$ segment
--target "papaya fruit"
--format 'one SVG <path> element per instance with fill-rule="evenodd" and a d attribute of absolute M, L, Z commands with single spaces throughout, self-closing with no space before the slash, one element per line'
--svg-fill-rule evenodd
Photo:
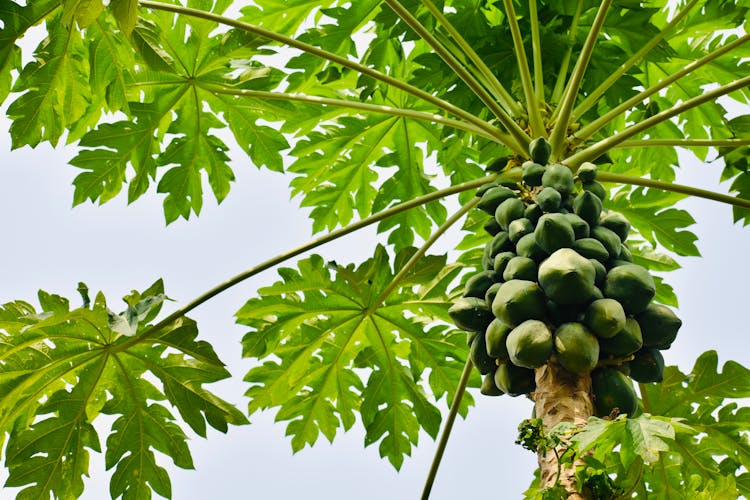
<path fill-rule="evenodd" d="M 621 251 L 622 242 L 616 233 L 602 226 L 596 226 L 591 228 L 590 233 L 591 237 L 601 242 L 607 251 L 610 259 L 613 260 L 618 259 Z"/>
<path fill-rule="evenodd" d="M 594 290 L 595 271 L 594 267 L 589 260 L 583 257 L 573 250 L 568 248 L 561 248 L 554 253 L 540 264 L 538 275 L 538 280 L 541 287 L 548 298 L 562 305 L 581 304 L 588 303 Z"/>
<path fill-rule="evenodd" d="M 517 219 L 511 222 L 508 227 L 508 231 L 509 237 L 512 243 L 516 244 L 521 237 L 534 231 L 534 225 L 528 218 L 522 217 L 524 218 Z"/>
<path fill-rule="evenodd" d="M 489 287 L 497 281 L 496 279 L 497 273 L 494 271 L 488 271 L 481 271 L 469 277 L 465 283 L 463 295 L 465 297 L 471 297 L 484 298 Z"/>
<path fill-rule="evenodd" d="M 468 347 L 470 347 L 474 339 L 479 333 L 475 331 L 467 331 L 466 334 L 466 342 Z"/>
<path fill-rule="evenodd" d="M 507 230 L 509 224 L 514 220 L 524 217 L 525 207 L 524 203 L 519 199 L 515 197 L 504 200 L 500 205 L 499 205 L 494 213 L 496 220 L 503 230 Z"/>
<path fill-rule="evenodd" d="M 529 144 L 529 153 L 532 160 L 533 161 L 539 164 L 545 165 L 548 161 L 552 151 L 551 144 L 543 137 L 539 137 L 532 140 Z"/>
<path fill-rule="evenodd" d="M 600 198 L 592 193 L 584 190 L 573 199 L 572 207 L 574 212 L 591 226 L 596 226 L 599 222 L 602 209 L 602 202 Z"/>
<path fill-rule="evenodd" d="M 517 255 L 511 251 L 505 251 L 501 252 L 494 256 L 493 263 L 493 269 L 501 278 L 503 274 L 508 262 Z"/>
<path fill-rule="evenodd" d="M 516 366 L 511 363 L 503 363 L 496 369 L 494 380 L 497 387 L 501 389 L 504 393 L 514 397 L 519 395 L 528 394 L 534 391 L 536 387 L 534 370 Z"/>
<path fill-rule="evenodd" d="M 480 389 L 480 393 L 486 396 L 499 396 L 505 394 L 495 383 L 495 371 L 493 371 L 484 375 Z"/>
<path fill-rule="evenodd" d="M 543 212 L 539 206 L 535 203 L 530 203 L 532 204 L 527 205 L 524 211 L 524 217 L 528 219 L 535 225 L 541 215 L 543 215 Z"/>
<path fill-rule="evenodd" d="M 681 326 L 682 322 L 670 308 L 660 304 L 649 304 L 646 308 L 634 317 L 640 326 L 643 338 L 643 343 L 645 347 L 661 349 L 668 349 L 674 341 Z"/>
<path fill-rule="evenodd" d="M 631 251 L 629 247 L 626 243 L 622 243 L 619 258 L 618 260 L 622 260 L 628 262 L 633 262 L 633 256 Z"/>
<path fill-rule="evenodd" d="M 490 217 L 485 223 L 483 227 L 487 233 L 494 237 L 497 234 L 502 231 L 502 229 L 494 217 Z"/>
<path fill-rule="evenodd" d="M 489 190 L 493 188 L 498 186 L 498 182 L 492 182 L 481 185 L 477 190 L 475 196 L 480 198 Z"/>
<path fill-rule="evenodd" d="M 606 297 L 612 298 L 620 302 L 628 315 L 638 314 L 645 310 L 655 295 L 655 284 L 653 278 L 645 268 L 636 264 L 626 264 L 611 268 L 606 277 L 603 291 Z"/>
<path fill-rule="evenodd" d="M 590 259 L 594 259 L 602 263 L 606 262 L 609 257 L 609 253 L 602 243 L 598 240 L 594 238 L 582 238 L 574 241 L 572 248 L 582 256 Z"/>
<path fill-rule="evenodd" d="M 635 319 L 628 317 L 626 320 L 625 327 L 619 332 L 613 336 L 600 342 L 600 351 L 615 357 L 623 357 L 631 355 L 640 350 L 643 345 L 643 340 L 640 327 Z"/>
<path fill-rule="evenodd" d="M 485 191 L 477 205 L 478 208 L 491 215 L 494 215 L 497 208 L 504 201 L 511 198 L 516 198 L 516 194 L 513 190 L 503 186 L 496 186 Z"/>
<path fill-rule="evenodd" d="M 613 299 L 607 298 L 603 298 L 592 302 L 585 311 L 583 321 L 593 333 L 600 338 L 604 339 L 608 339 L 614 336 L 626 327 L 626 316 L 624 310 L 619 302 Z"/>
<path fill-rule="evenodd" d="M 559 163 L 553 163 L 548 165 L 542 179 L 542 186 L 547 187 L 551 187 L 557 190 L 561 195 L 564 198 L 568 197 L 572 192 L 574 188 L 574 175 L 568 167 Z"/>
<path fill-rule="evenodd" d="M 493 161 L 484 168 L 490 172 L 499 172 L 505 169 L 509 161 L 509 157 L 505 156 L 504 157 L 500 157 Z"/>
<path fill-rule="evenodd" d="M 485 300 L 487 304 L 488 308 L 492 309 L 491 308 L 492 303 L 502 283 L 498 282 L 492 284 L 488 289 L 485 294 Z"/>
<path fill-rule="evenodd" d="M 492 314 L 506 324 L 514 327 L 527 320 L 532 319 L 543 320 L 546 316 L 546 298 L 536 282 L 524 280 L 511 280 L 502 284 L 498 291 L 492 304 Z"/>
<path fill-rule="evenodd" d="M 562 305 L 548 299 L 547 306 L 548 318 L 551 324 L 558 325 L 565 323 L 578 321 L 582 315 L 582 308 L 578 305 Z"/>
<path fill-rule="evenodd" d="M 550 255 L 537 244 L 534 233 L 530 233 L 520 238 L 516 245 L 516 253 L 520 256 L 527 257 L 539 263 Z"/>
<path fill-rule="evenodd" d="M 473 364 L 480 374 L 484 375 L 493 371 L 497 365 L 494 359 L 487 354 L 486 343 L 486 339 L 484 334 L 480 332 L 474 339 L 470 347 L 470 357 Z"/>
<path fill-rule="evenodd" d="M 556 213 L 548 213 L 540 217 L 534 230 L 535 241 L 544 251 L 550 254 L 561 248 L 568 248 L 572 246 L 575 240 L 575 236 L 573 228 L 567 217 L 562 214 Z"/>
<path fill-rule="evenodd" d="M 603 263 L 598 260 L 594 259 L 588 259 L 594 267 L 595 271 L 595 285 L 598 287 L 602 287 L 606 278 L 607 270 Z"/>
<path fill-rule="evenodd" d="M 588 238 L 590 235 L 590 225 L 575 213 L 566 213 L 565 216 L 571 224 L 573 228 L 575 237 L 576 240 L 584 238 Z"/>
<path fill-rule="evenodd" d="M 481 262 L 483 270 L 493 270 L 493 258 L 490 256 L 491 246 L 490 244 L 486 244 L 484 248 Z"/>
<path fill-rule="evenodd" d="M 509 261 L 502 275 L 503 280 L 508 281 L 515 279 L 520 280 L 536 281 L 537 277 L 538 267 L 536 263 L 528 257 L 516 256 Z"/>
<path fill-rule="evenodd" d="M 593 371 L 591 375 L 592 383 L 592 392 L 594 396 L 594 403 L 596 416 L 602 418 L 611 415 L 614 410 L 619 414 L 626 414 L 631 416 L 638 410 L 638 398 L 634 387 L 631 381 L 622 373 L 618 370 L 613 368 L 603 368 L 598 370 Z"/>
<path fill-rule="evenodd" d="M 583 162 L 578 168 L 576 174 L 579 179 L 582 183 L 589 183 L 595 181 L 598 170 L 596 164 L 589 162 Z"/>
<path fill-rule="evenodd" d="M 495 235 L 491 241 L 486 245 L 490 247 L 489 254 L 490 258 L 494 259 L 496 255 L 502 252 L 512 251 L 514 248 L 513 244 L 509 238 L 509 234 L 505 231 L 501 231 Z"/>
<path fill-rule="evenodd" d="M 629 376 L 634 380 L 641 383 L 661 382 L 663 380 L 664 368 L 665 365 L 663 356 L 658 349 L 650 348 L 644 348 L 635 353 L 634 359 L 627 363 L 629 368 Z"/>
<path fill-rule="evenodd" d="M 448 313 L 458 328 L 468 331 L 484 332 L 487 327 L 495 317 L 483 298 L 481 299 L 474 297 L 463 297 L 456 300 L 453 305 L 449 308 Z"/>
<path fill-rule="evenodd" d="M 507 336 L 506 343 L 508 354 L 511 362 L 517 366 L 527 368 L 535 368 L 541 366 L 547 362 L 553 351 L 553 337 L 551 332 L 544 322 L 532 319 L 523 322 L 514 328 Z"/>
<path fill-rule="evenodd" d="M 544 187 L 536 196 L 535 202 L 543 212 L 547 213 L 556 212 L 560 209 L 562 202 L 562 196 L 557 190 L 551 187 Z"/>
<path fill-rule="evenodd" d="M 598 197 L 603 201 L 607 200 L 608 194 L 607 189 L 600 183 L 596 181 L 591 182 L 582 182 L 582 190 L 590 192 Z"/>
<path fill-rule="evenodd" d="M 588 373 L 596 367 L 599 357 L 600 350 L 598 341 L 595 335 L 584 325 L 578 322 L 570 322 L 562 324 L 555 330 L 554 337 L 554 348 L 557 355 L 557 359 L 561 366 L 567 370 L 576 373 Z"/>
<path fill-rule="evenodd" d="M 609 229 L 618 235 L 618 236 L 622 242 L 626 240 L 631 228 L 631 224 L 625 216 L 617 212 L 607 212 L 601 215 L 599 223 L 600 225 Z"/>
<path fill-rule="evenodd" d="M 525 184 L 532 187 L 540 186 L 542 181 L 542 177 L 546 169 L 546 167 L 542 164 L 536 163 L 532 161 L 527 161 L 522 164 L 522 179 Z"/>
<path fill-rule="evenodd" d="M 488 355 L 493 358 L 498 359 L 503 362 L 509 359 L 509 357 L 506 345 L 507 336 L 513 328 L 496 318 L 490 324 L 487 328 L 485 335 L 485 342 Z"/>

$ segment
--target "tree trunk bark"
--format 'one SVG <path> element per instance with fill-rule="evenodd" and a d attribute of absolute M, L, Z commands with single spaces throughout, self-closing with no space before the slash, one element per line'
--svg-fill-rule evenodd
<path fill-rule="evenodd" d="M 568 422 L 580 427 L 584 427 L 589 417 L 593 415 L 593 406 L 591 394 L 591 374 L 577 374 L 567 371 L 551 359 L 546 365 L 536 369 L 536 389 L 534 395 L 536 416 L 542 419 L 544 430 L 547 431 L 562 422 Z M 540 470 L 540 488 L 554 486 L 558 478 L 558 458 L 550 449 L 544 454 L 540 452 L 538 459 Z M 559 482 L 569 493 L 568 500 L 589 500 L 588 496 L 576 492 L 575 473 L 575 465 L 583 462 L 578 461 L 572 466 L 559 468 Z M 558 447 L 557 453 L 562 454 L 565 447 Z"/>

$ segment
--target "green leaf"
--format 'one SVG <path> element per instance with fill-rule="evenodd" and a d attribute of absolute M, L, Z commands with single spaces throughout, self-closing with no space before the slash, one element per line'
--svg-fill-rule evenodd
<path fill-rule="evenodd" d="M 151 498 L 151 492 L 167 497 L 171 495 L 170 480 L 155 452 L 168 456 L 180 468 L 193 468 L 186 435 L 169 406 L 177 409 L 183 421 L 199 435 L 205 436 L 207 424 L 225 433 L 229 424 L 240 425 L 248 423 L 241 412 L 206 389 L 205 385 L 227 378 L 229 374 L 208 343 L 197 340 L 197 326 L 191 319 L 181 318 L 156 332 L 150 332 L 149 321 L 155 317 L 165 297 L 160 280 L 144 291 L 131 293 L 126 299 L 129 307 L 120 315 L 110 311 L 101 292 L 88 307 L 70 310 L 68 299 L 43 292 L 38 293 L 42 311 L 37 313 L 31 305 L 21 302 L 7 303 L 0 309 L 0 434 L 8 436 L 6 462 L 9 472 L 6 487 L 23 487 L 18 498 L 77 498 L 83 491 L 83 476 L 89 476 L 89 452 L 101 452 L 98 432 L 107 434 L 105 456 L 107 469 L 115 468 L 109 488 L 114 498 Z M 114 419 L 110 430 L 94 423 L 100 414 L 112 415 Z M 84 284 L 79 284 L 79 290 L 88 290 Z M 152 384 L 157 379 L 162 388 Z"/>
<path fill-rule="evenodd" d="M 417 441 L 420 427 L 434 438 L 439 428 L 440 414 L 433 401 L 446 394 L 451 401 L 463 367 L 464 334 L 441 326 L 427 326 L 437 319 L 448 321 L 446 291 L 458 270 L 455 266 L 445 266 L 446 256 L 425 257 L 380 305 L 375 301 L 415 249 L 405 249 L 396 256 L 393 271 L 384 247 L 378 246 L 373 257 L 359 266 L 342 266 L 315 255 L 300 262 L 298 270 L 283 268 L 279 272 L 283 280 L 260 290 L 261 297 L 247 302 L 237 314 L 238 322 L 253 329 L 243 338 L 244 356 L 259 359 L 263 364 L 250 370 L 244 379 L 252 385 L 248 390 L 250 412 L 278 406 L 277 420 L 287 420 L 287 434 L 292 436 L 292 448 L 296 451 L 315 443 L 321 433 L 331 441 L 340 427 L 351 429 L 358 411 L 365 427 L 367 445 L 379 442 L 380 452 L 398 469 Z M 425 379 L 423 368 L 431 367 L 430 377 Z M 464 398 L 463 412 L 471 399 Z"/>

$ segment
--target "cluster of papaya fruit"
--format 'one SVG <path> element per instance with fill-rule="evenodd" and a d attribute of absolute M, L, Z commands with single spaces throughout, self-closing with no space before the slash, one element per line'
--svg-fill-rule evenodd
<path fill-rule="evenodd" d="M 456 325 L 467 332 L 473 364 L 484 377 L 481 392 L 487 395 L 509 394 L 513 396 L 532 393 L 535 388 L 535 369 L 551 361 L 574 373 L 591 373 L 596 415 L 607 416 L 614 410 L 632 415 L 637 410 L 637 396 L 631 379 L 640 382 L 657 382 L 663 379 L 664 360 L 660 351 L 670 347 L 682 323 L 671 309 L 653 302 L 656 284 L 646 268 L 634 263 L 627 239 L 631 226 L 624 215 L 602 209 L 608 190 L 596 180 L 597 166 L 591 163 L 583 163 L 576 173 L 561 163 L 548 163 L 551 148 L 547 141 L 540 137 L 530 144 L 530 160 L 522 164 L 522 182 L 515 185 L 488 184 L 478 190 L 479 201 L 477 207 L 493 216 L 483 227 L 493 238 L 485 247 L 482 263 L 484 269 L 467 279 L 462 297 L 448 310 Z"/>

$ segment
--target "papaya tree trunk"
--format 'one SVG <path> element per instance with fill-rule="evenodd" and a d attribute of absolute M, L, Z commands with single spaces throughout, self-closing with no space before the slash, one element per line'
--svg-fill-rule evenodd
<path fill-rule="evenodd" d="M 591 374 L 575 374 L 564 369 L 552 359 L 545 365 L 536 369 L 536 389 L 534 395 L 536 416 L 542 419 L 544 430 L 547 431 L 562 422 L 572 423 L 581 427 L 585 425 L 589 417 L 593 415 L 593 405 L 591 395 Z M 559 484 L 569 492 L 569 499 L 583 500 L 590 498 L 586 495 L 578 493 L 575 482 L 575 467 L 578 462 L 572 466 L 559 467 L 558 457 L 565 451 L 563 446 L 556 448 L 556 453 L 551 450 L 539 453 L 540 481 L 541 488 L 553 487 L 559 479 Z"/>

